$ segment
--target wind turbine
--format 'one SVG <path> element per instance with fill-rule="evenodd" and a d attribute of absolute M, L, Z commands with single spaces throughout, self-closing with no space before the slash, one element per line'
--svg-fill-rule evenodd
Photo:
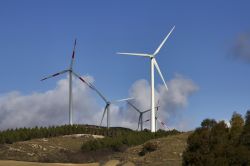
<path fill-rule="evenodd" d="M 57 76 L 68 72 L 69 74 L 69 124 L 71 125 L 73 124 L 72 119 L 72 113 L 73 115 L 72 110 L 72 79 L 73 67 L 75 55 L 76 41 L 76 40 L 75 38 L 74 44 L 73 51 L 71 59 L 71 62 L 69 68 L 60 72 L 56 73 L 52 75 L 50 75 L 40 80 L 43 81 L 50 78 L 55 77 Z"/>
<path fill-rule="evenodd" d="M 143 114 L 148 112 L 152 110 L 150 109 L 143 111 L 142 111 L 137 107 L 133 104 L 131 102 L 127 101 L 127 103 L 139 113 L 138 126 L 137 130 L 138 130 L 140 125 L 141 129 L 142 132 L 143 128 Z"/>
<path fill-rule="evenodd" d="M 117 100 L 111 101 L 107 100 L 106 96 L 105 98 L 104 96 L 95 86 L 86 80 L 84 79 L 80 76 L 74 72 L 72 72 L 75 76 L 79 78 L 82 82 L 86 84 L 99 95 L 106 104 L 104 108 L 103 114 L 102 117 L 100 124 L 100 127 L 104 118 L 105 114 L 107 114 L 107 129 L 109 129 L 110 125 L 110 105 L 115 102 L 119 102 L 131 100 L 134 98 L 129 98 Z"/>
<path fill-rule="evenodd" d="M 155 58 L 156 56 L 159 52 L 162 47 L 174 29 L 176 27 L 174 26 L 167 35 L 159 46 L 155 51 L 153 54 L 137 53 L 124 53 L 118 52 L 117 54 L 127 55 L 140 56 L 148 58 L 150 58 L 151 64 L 150 71 L 151 69 L 151 132 L 155 132 L 156 131 L 155 118 L 155 101 L 154 84 L 154 68 L 155 66 L 157 70 L 167 90 L 168 90 L 168 88 L 163 76 L 161 72 L 158 64 Z"/>
<path fill-rule="evenodd" d="M 170 130 L 166 124 L 157 117 L 155 117 L 155 120 L 159 122 L 164 128 Z M 151 120 L 149 119 L 146 120 L 146 121 L 143 122 L 147 122 Z"/>
<path fill-rule="evenodd" d="M 134 98 L 128 98 L 124 99 L 116 100 L 112 101 L 104 100 L 106 104 L 106 105 L 103 112 L 102 118 L 100 123 L 100 127 L 104 118 L 105 114 L 108 114 L 106 115 L 107 121 L 107 127 L 109 130 L 110 124 L 110 105 L 116 102 L 119 102 L 131 100 Z"/>

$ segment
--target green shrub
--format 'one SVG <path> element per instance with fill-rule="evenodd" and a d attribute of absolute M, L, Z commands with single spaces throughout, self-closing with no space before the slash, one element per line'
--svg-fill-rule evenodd
<path fill-rule="evenodd" d="M 158 146 L 156 142 L 148 142 L 144 144 L 141 152 L 139 152 L 140 157 L 141 156 L 144 156 L 146 153 L 155 151 L 156 149 L 157 151 Z"/>
<path fill-rule="evenodd" d="M 217 122 L 212 119 L 206 119 L 201 123 L 201 127 L 197 128 L 189 137 L 187 143 L 188 146 L 183 154 L 183 166 L 196 165 L 203 165 L 207 166 L 214 165 L 250 165 L 250 158 L 249 160 L 250 152 L 250 111 L 247 111 L 246 116 L 244 121 L 241 115 L 235 112 L 234 112 L 230 121 L 231 126 L 229 128 L 224 121 Z"/>
<path fill-rule="evenodd" d="M 101 148 L 102 145 L 101 144 L 98 140 L 94 139 L 95 140 L 91 140 L 90 139 L 89 144 L 83 144 L 85 145 L 81 147 L 82 149 L 82 151 L 96 151 L 96 150 Z"/>

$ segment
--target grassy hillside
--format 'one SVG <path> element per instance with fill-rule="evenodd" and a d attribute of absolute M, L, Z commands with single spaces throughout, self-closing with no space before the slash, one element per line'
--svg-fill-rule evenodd
<path fill-rule="evenodd" d="M 157 150 L 147 153 L 143 156 L 138 155 L 142 151 L 143 145 L 132 147 L 127 150 L 123 153 L 118 153 L 114 154 L 111 158 L 113 159 L 117 159 L 124 163 L 128 161 L 135 163 L 137 165 L 150 166 L 154 165 L 155 166 L 180 166 L 182 162 L 182 154 L 185 149 L 187 144 L 186 143 L 187 139 L 190 134 L 191 133 L 184 133 L 180 134 L 157 139 L 148 141 L 157 144 Z"/>
<path fill-rule="evenodd" d="M 34 161 L 39 162 L 64 162 L 87 163 L 91 163 L 99 165 L 98 163 L 92 163 L 97 161 L 102 164 L 104 164 L 111 160 L 110 163 L 120 163 L 120 165 L 127 164 L 130 162 L 130 166 L 133 163 L 137 165 L 152 165 L 153 162 L 155 166 L 156 165 L 160 165 L 164 166 L 169 165 L 173 166 L 176 165 L 181 165 L 182 153 L 186 146 L 186 141 L 189 133 L 185 133 L 181 134 L 175 135 L 148 141 L 157 144 L 157 148 L 155 151 L 147 153 L 143 156 L 139 155 L 143 148 L 143 145 L 135 146 L 129 148 L 123 152 L 117 152 L 111 151 L 107 149 L 85 153 L 81 151 L 81 146 L 83 142 L 94 139 L 94 137 L 90 135 L 82 135 L 62 136 L 51 138 L 35 139 L 27 141 L 12 143 L 14 144 L 6 144 L 0 145 L 0 159 L 2 159 L 0 166 L 3 165 L 11 165 L 22 166 L 23 162 L 9 161 L 16 163 L 7 164 L 6 161 L 2 161 L 7 159 L 10 160 Z M 46 164 L 36 163 L 28 163 L 33 166 L 37 165 L 46 166 Z"/>
<path fill-rule="evenodd" d="M 90 135 L 80 135 L 82 136 L 73 135 L 71 136 L 62 136 L 51 138 L 33 139 L 33 140 L 18 142 L 11 144 L 6 144 L 0 145 L 0 159 L 17 160 L 28 161 L 51 162 L 68 162 L 71 160 L 70 157 L 79 152 L 81 147 L 82 143 L 94 138 Z"/>

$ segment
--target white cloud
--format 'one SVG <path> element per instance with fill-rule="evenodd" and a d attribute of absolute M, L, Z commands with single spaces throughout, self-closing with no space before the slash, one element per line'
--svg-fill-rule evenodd
<path fill-rule="evenodd" d="M 192 80 L 186 78 L 179 74 L 176 74 L 174 78 L 168 82 L 167 82 L 169 90 L 166 92 L 165 86 L 161 84 L 155 90 L 156 101 L 156 105 L 159 99 L 159 105 L 160 105 L 159 109 L 158 114 L 159 119 L 167 124 L 171 128 L 175 127 L 181 130 L 187 130 L 188 128 L 187 121 L 184 121 L 179 110 L 186 107 L 188 103 L 188 97 L 198 90 L 198 86 L 194 84 Z M 150 87 L 149 83 L 145 80 L 137 80 L 132 86 L 130 90 L 130 95 L 135 97 L 135 105 L 142 110 L 146 110 L 150 108 Z M 150 112 L 147 112 L 144 118 L 145 120 L 150 118 Z M 129 108 L 130 114 L 135 114 L 135 111 Z M 137 116 L 132 118 L 137 121 Z M 146 127 L 149 127 L 149 123 L 148 123 Z M 158 125 L 160 128 L 161 126 L 159 123 Z"/>
<path fill-rule="evenodd" d="M 67 79 L 63 79 L 57 82 L 55 89 L 51 90 L 41 93 L 35 93 L 27 95 L 23 95 L 19 92 L 11 92 L 7 94 L 1 95 L 0 100 L 0 129 L 13 128 L 18 127 L 29 126 L 56 125 L 68 123 L 68 83 Z M 92 113 L 93 110 L 97 110 L 98 108 L 93 97 L 92 96 L 92 92 L 83 84 L 79 81 L 74 81 L 73 90 L 73 96 L 74 122 L 79 123 L 92 123 L 92 119 L 96 119 L 95 118 Z M 93 79 L 90 77 L 86 77 L 90 80 Z"/>
<path fill-rule="evenodd" d="M 40 93 L 33 93 L 28 95 L 24 95 L 19 92 L 12 92 L 0 95 L 0 130 L 10 128 L 23 127 L 44 126 L 65 124 L 68 123 L 68 82 L 66 78 L 58 81 L 54 89 Z M 180 123 L 173 123 L 169 118 L 177 115 L 179 109 L 187 106 L 189 96 L 199 88 L 189 79 L 187 79 L 180 75 L 176 75 L 175 78 L 168 82 L 169 90 L 170 91 L 166 92 L 163 85 L 159 85 L 156 91 L 156 99 L 160 98 L 160 103 L 159 116 L 162 121 L 166 121 L 169 126 L 174 127 L 182 128 Z M 77 80 L 73 80 L 73 121 L 78 124 L 81 123 L 99 125 L 103 111 L 105 105 L 99 106 L 96 99 L 96 94 L 84 84 Z M 136 129 L 138 120 L 138 114 L 131 108 L 126 105 L 120 107 L 117 105 L 111 105 L 111 126 L 121 126 Z M 135 103 L 140 109 L 145 110 L 149 109 L 150 105 L 150 86 L 146 80 L 137 80 L 131 87 L 128 95 L 136 98 Z M 144 117 L 144 121 L 150 117 L 150 113 L 148 113 Z M 89 76 L 86 78 L 93 83 L 93 78 Z M 103 124 L 106 125 L 106 119 L 104 119 Z M 149 123 L 147 123 L 145 127 L 149 127 Z"/>
<path fill-rule="evenodd" d="M 234 43 L 232 50 L 233 56 L 238 59 L 242 60 L 248 63 L 250 63 L 250 33 L 244 33 L 240 34 L 235 40 Z"/>

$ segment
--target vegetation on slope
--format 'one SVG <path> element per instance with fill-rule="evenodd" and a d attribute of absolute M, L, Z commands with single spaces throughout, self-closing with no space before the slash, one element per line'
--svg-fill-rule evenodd
<path fill-rule="evenodd" d="M 86 136 L 74 137 L 78 135 L 66 136 L 62 136 L 51 138 L 41 139 L 37 139 L 9 144 L 0 145 L 0 165 L 30 165 L 38 166 L 45 165 L 54 165 L 50 162 L 55 162 L 55 165 L 60 165 L 57 163 L 64 163 L 63 165 L 68 165 L 66 163 L 91 163 L 95 162 L 97 165 L 101 165 L 110 164 L 110 160 L 115 160 L 121 162 L 117 165 L 137 165 L 150 166 L 155 165 L 160 166 L 164 166 L 168 165 L 173 166 L 180 166 L 182 162 L 182 153 L 186 146 L 186 142 L 187 138 L 190 133 L 180 133 L 182 134 L 173 135 L 161 138 L 148 141 L 145 144 L 136 146 L 130 147 L 124 152 L 117 152 L 109 153 L 112 151 L 93 151 L 85 153 L 81 152 L 80 148 L 83 142 L 91 139 L 91 135 L 86 135 L 87 138 L 84 137 Z M 140 152 L 147 146 L 149 142 L 157 145 L 157 149 L 154 151 L 152 151 L 147 148 L 147 153 L 141 157 Z M 31 161 L 35 161 L 38 163 L 22 162 L 14 161 L 12 160 Z M 2 160 L 9 160 L 5 161 Z M 73 165 L 75 164 L 68 164 Z"/>
<path fill-rule="evenodd" d="M 3 131 L 0 132 L 0 144 L 6 144 L 4 143 L 11 144 L 20 141 L 25 141 L 38 138 L 48 138 L 66 135 L 77 134 L 91 134 L 95 135 L 114 136 L 119 135 L 125 132 L 131 131 L 130 129 L 122 128 L 111 128 L 108 132 L 106 128 L 88 125 L 62 125 L 64 126 L 60 126 L 42 127 L 28 128 L 10 129 Z"/>
<path fill-rule="evenodd" d="M 117 152 L 113 154 L 110 158 L 112 159 L 116 159 L 122 162 L 122 163 L 131 162 L 135 164 L 135 165 L 146 166 L 150 166 L 154 165 L 161 166 L 178 166 L 182 165 L 182 154 L 186 147 L 187 138 L 192 133 L 188 132 L 185 132 L 187 133 L 183 133 L 174 135 L 170 135 L 166 137 L 155 139 L 150 140 L 141 145 L 129 147 L 125 152 Z M 144 156 L 142 153 L 144 153 L 145 152 Z"/>
<path fill-rule="evenodd" d="M 70 126 L 66 125 L 62 126 L 43 128 L 37 128 L 24 129 L 26 128 L 12 130 L 0 131 L 2 140 L 4 140 L 0 146 L 0 159 L 5 160 L 18 160 L 25 161 L 48 162 L 75 163 L 98 162 L 103 163 L 110 159 L 111 156 L 117 154 L 124 154 L 128 150 L 127 147 L 142 144 L 148 140 L 155 141 L 160 137 L 169 138 L 164 136 L 172 135 L 180 133 L 175 130 L 166 132 L 161 130 L 153 134 L 146 130 L 142 132 L 134 131 L 123 128 L 110 128 L 108 133 L 105 128 L 100 128 L 95 126 L 81 125 Z M 143 150 L 143 145 L 140 145 L 136 155 L 138 158 L 142 158 L 139 153 Z M 153 153 L 150 146 L 145 153 L 145 157 Z M 92 136 L 90 134 L 99 135 L 104 135 L 104 138 L 98 139 L 100 137 Z M 164 147 L 157 146 L 155 152 Z M 11 139 L 17 135 L 19 139 Z M 9 141 L 7 145 L 5 140 Z M 28 141 L 19 141 L 21 140 L 30 140 Z M 125 162 L 123 158 L 120 159 Z M 124 155 L 120 156 L 124 158 Z M 87 146 L 87 148 L 82 148 Z"/>
<path fill-rule="evenodd" d="M 97 139 L 86 142 L 82 145 L 82 150 L 83 152 L 90 151 L 95 151 L 101 149 L 111 149 L 114 151 L 123 151 L 128 147 L 142 144 L 147 141 L 151 139 L 154 139 L 168 136 L 169 135 L 177 134 L 180 133 L 176 130 L 169 131 L 159 130 L 156 133 L 152 133 L 146 130 L 145 130 L 141 132 L 134 131 L 130 131 L 124 132 L 117 134 L 114 136 L 109 136 L 102 139 Z"/>
<path fill-rule="evenodd" d="M 227 126 L 224 121 L 217 122 L 212 119 L 206 119 L 201 123 L 201 127 L 197 128 L 194 133 L 189 136 L 187 143 L 188 145 L 186 150 L 183 155 L 183 165 L 221 165 L 250 165 L 250 112 L 248 110 L 245 116 L 245 122 L 241 115 L 235 112 L 232 116 L 230 123 L 230 127 Z"/>

